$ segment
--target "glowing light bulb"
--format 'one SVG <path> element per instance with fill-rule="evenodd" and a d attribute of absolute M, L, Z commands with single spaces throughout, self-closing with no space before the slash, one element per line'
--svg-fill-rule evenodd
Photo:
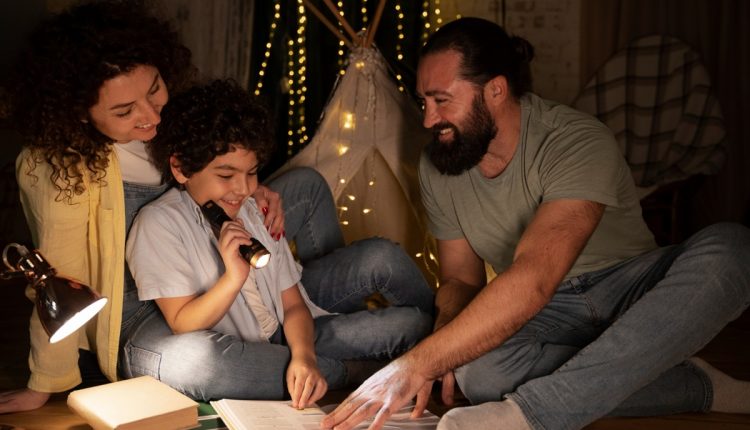
<path fill-rule="evenodd" d="M 353 113 L 351 112 L 344 112 L 342 113 L 341 122 L 341 128 L 346 129 L 354 129 L 355 127 L 355 117 Z"/>
<path fill-rule="evenodd" d="M 347 146 L 342 144 L 338 146 L 338 154 L 339 156 L 343 156 L 347 151 L 348 153 L 349 147 Z"/>
<path fill-rule="evenodd" d="M 372 210 L 369 208 L 365 208 L 362 210 L 363 214 L 369 214 Z"/>
<path fill-rule="evenodd" d="M 356 197 L 355 196 L 350 194 L 351 195 L 347 195 L 347 198 L 351 201 L 355 201 L 356 199 Z"/>

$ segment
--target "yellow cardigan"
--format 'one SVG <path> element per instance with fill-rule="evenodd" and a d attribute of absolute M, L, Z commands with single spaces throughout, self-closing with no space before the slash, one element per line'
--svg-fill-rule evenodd
<path fill-rule="evenodd" d="M 81 281 L 109 299 L 107 305 L 85 328 L 55 344 L 50 344 L 35 309 L 31 316 L 30 329 L 31 349 L 29 359 L 31 374 L 28 387 L 39 392 L 62 392 L 77 385 L 82 381 L 78 366 L 78 347 L 95 351 L 102 371 L 111 381 L 117 380 L 117 362 L 123 303 L 125 230 L 125 208 L 123 186 L 119 163 L 113 150 L 110 154 L 106 175 L 102 181 L 93 183 L 84 175 L 85 193 L 74 196 L 72 202 L 59 200 L 57 189 L 50 180 L 52 169 L 46 162 L 37 163 L 33 171 L 29 172 L 32 152 L 26 148 L 16 159 L 16 173 L 24 213 L 32 234 L 33 242 L 58 273 Z M 29 288 L 26 294 L 33 299 L 34 291 Z"/>

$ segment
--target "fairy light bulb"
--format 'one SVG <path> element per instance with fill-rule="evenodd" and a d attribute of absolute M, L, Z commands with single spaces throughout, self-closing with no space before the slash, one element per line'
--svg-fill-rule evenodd
<path fill-rule="evenodd" d="M 351 112 L 343 112 L 341 116 L 340 123 L 340 127 L 345 130 L 354 130 L 356 123 L 355 114 Z"/>

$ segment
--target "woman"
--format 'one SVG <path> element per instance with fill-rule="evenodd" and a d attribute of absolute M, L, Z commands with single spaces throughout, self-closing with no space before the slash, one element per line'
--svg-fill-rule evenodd
<path fill-rule="evenodd" d="M 156 135 L 161 110 L 172 92 L 190 85 L 194 74 L 190 53 L 167 24 L 151 16 L 132 2 L 98 2 L 73 8 L 44 22 L 31 36 L 30 45 L 19 62 L 17 82 L 10 88 L 14 120 L 28 144 L 17 160 L 16 168 L 22 203 L 35 245 L 60 273 L 79 279 L 109 299 L 108 304 L 85 330 L 51 345 L 34 312 L 31 319 L 30 379 L 27 388 L 0 394 L 0 412 L 30 410 L 44 405 L 52 393 L 65 391 L 80 384 L 79 348 L 95 353 L 98 367 L 108 380 L 117 380 L 120 349 L 127 337 L 154 308 L 150 302 L 138 302 L 134 281 L 124 263 L 125 236 L 138 208 L 166 190 L 156 169 L 149 163 L 145 143 Z M 342 243 L 336 238 L 302 238 L 297 232 L 321 232 L 314 226 L 330 224 L 322 219 L 335 211 L 317 207 L 328 196 L 315 181 L 307 181 L 309 171 L 280 178 L 278 185 L 290 202 L 303 201 L 290 211 L 304 216 L 290 218 L 288 237 L 297 237 L 298 247 L 311 250 L 308 255 L 315 260 Z M 346 297 L 346 285 L 370 285 L 372 289 L 399 290 L 395 283 L 406 286 L 407 295 L 393 294 L 395 304 L 401 299 L 431 309 L 431 292 L 417 271 L 395 272 L 390 276 L 374 276 L 359 269 L 345 277 L 328 275 L 339 272 L 326 267 L 330 262 L 310 271 L 309 282 L 328 289 L 327 280 L 360 279 L 360 284 L 338 283 L 340 297 Z M 265 224 L 276 240 L 285 235 L 285 222 L 279 195 L 263 187 L 253 196 L 265 215 Z M 401 255 L 387 247 L 380 250 L 384 260 L 402 261 Z"/>

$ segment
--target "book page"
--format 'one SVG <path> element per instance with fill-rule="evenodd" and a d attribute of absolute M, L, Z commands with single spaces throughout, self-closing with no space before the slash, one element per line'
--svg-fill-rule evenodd
<path fill-rule="evenodd" d="M 336 404 L 327 405 L 322 408 L 313 407 L 297 410 L 291 406 L 291 401 L 263 401 L 222 399 L 224 400 L 210 402 L 230 430 L 282 429 L 287 430 L 318 430 L 320 422 L 327 413 L 335 409 Z M 420 430 L 435 430 L 440 418 L 427 410 L 420 419 L 410 419 L 410 415 L 414 405 L 410 404 L 397 411 L 383 426 L 383 430 L 409 429 Z M 367 429 L 373 419 L 368 419 L 353 429 Z"/>
<path fill-rule="evenodd" d="M 318 430 L 320 422 L 325 415 L 318 407 L 309 407 L 301 410 L 291 407 L 291 401 L 276 401 L 242 400 L 222 399 L 224 400 L 210 402 L 230 430 L 264 430 L 268 429 L 299 430 Z"/>

